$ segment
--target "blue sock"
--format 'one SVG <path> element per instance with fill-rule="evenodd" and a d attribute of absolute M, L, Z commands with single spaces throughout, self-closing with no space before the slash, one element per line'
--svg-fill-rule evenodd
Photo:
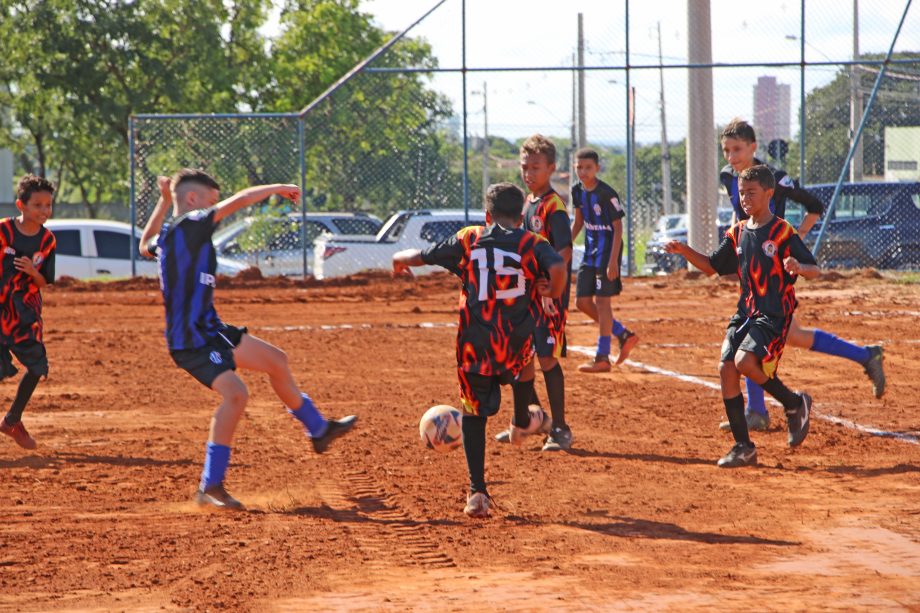
<path fill-rule="evenodd" d="M 614 319 L 613 322 L 613 329 L 612 327 L 613 336 L 620 337 L 627 329 L 618 321 Z"/>
<path fill-rule="evenodd" d="M 865 364 L 870 359 L 870 351 L 865 347 L 859 346 L 843 340 L 832 334 L 816 329 L 814 333 L 814 340 L 811 350 L 848 359 L 861 364 Z"/>
<path fill-rule="evenodd" d="M 611 342 L 611 336 L 599 336 L 597 342 L 597 349 L 596 356 L 609 356 L 610 352 Z"/>
<path fill-rule="evenodd" d="M 201 485 L 202 489 L 212 485 L 216 485 L 223 482 L 226 470 L 229 464 L 231 448 L 224 445 L 208 442 L 207 445 L 204 467 L 201 478 Z"/>
<path fill-rule="evenodd" d="M 323 436 L 325 434 L 327 426 L 327 421 L 315 406 L 310 398 L 307 394 L 302 394 L 303 403 L 299 409 L 295 410 L 288 409 L 289 413 L 297 419 L 304 425 L 311 437 L 316 438 Z"/>
<path fill-rule="evenodd" d="M 746 378 L 747 398 L 747 408 L 750 412 L 765 415 L 768 413 L 765 405 L 764 390 L 759 384 L 748 378 Z"/>

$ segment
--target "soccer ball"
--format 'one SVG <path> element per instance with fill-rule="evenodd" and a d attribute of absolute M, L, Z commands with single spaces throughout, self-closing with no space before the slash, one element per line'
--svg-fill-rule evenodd
<path fill-rule="evenodd" d="M 462 428 L 461 424 L 462 414 L 458 409 L 447 405 L 437 405 L 428 409 L 422 417 L 419 424 L 419 431 L 422 444 L 441 453 L 446 453 L 462 445 Z"/>

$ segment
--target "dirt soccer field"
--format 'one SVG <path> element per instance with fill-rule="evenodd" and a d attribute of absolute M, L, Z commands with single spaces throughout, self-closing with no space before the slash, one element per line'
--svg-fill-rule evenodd
<path fill-rule="evenodd" d="M 799 284 L 799 321 L 862 343 L 884 343 L 889 387 L 884 399 L 876 401 L 860 365 L 789 348 L 779 370 L 790 387 L 810 390 L 817 406 L 811 433 L 801 449 L 789 450 L 781 410 L 772 408 L 773 431 L 756 435 L 760 467 L 722 471 L 714 463 L 730 446 L 730 436 L 716 429 L 723 412 L 716 375 L 719 347 L 738 294 L 735 284 L 690 276 L 629 280 L 614 312 L 643 339 L 627 364 L 604 376 L 576 372 L 584 356 L 572 350 L 565 363 L 568 411 L 576 442 L 571 454 L 542 454 L 537 441 L 522 450 L 489 442 L 486 474 L 499 509 L 490 520 L 474 521 L 461 514 L 468 480 L 462 450 L 444 456 L 421 448 L 417 420 L 431 404 L 458 404 L 454 360 L 457 284 L 447 276 L 410 281 L 363 277 L 332 286 L 238 281 L 218 288 L 217 305 L 223 319 L 285 348 L 302 384 L 329 415 L 359 414 L 358 430 L 323 456 L 313 454 L 299 427 L 282 409 L 265 380 L 246 374 L 251 404 L 238 432 L 226 486 L 250 510 L 229 515 L 200 512 L 192 502 L 216 396 L 174 367 L 164 346 L 161 299 L 154 281 L 91 285 L 63 283 L 46 291 L 46 336 L 52 377 L 40 386 L 23 419 L 40 444 L 37 452 L 25 452 L 3 437 L 0 446 L 0 609 L 20 611 L 83 610 L 375 611 L 552 610 L 920 610 L 920 363 L 920 285 L 901 284 L 866 271 Z M 597 332 L 579 313 L 570 316 L 569 345 L 591 347 Z M 493 436 L 510 420 L 510 391 L 488 431 Z M 0 386 L 8 403 L 17 383 Z M 860 432 L 859 427 L 876 428 L 889 436 Z"/>

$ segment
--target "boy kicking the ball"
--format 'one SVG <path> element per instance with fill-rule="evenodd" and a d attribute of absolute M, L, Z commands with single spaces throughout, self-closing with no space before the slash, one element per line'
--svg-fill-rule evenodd
<path fill-rule="evenodd" d="M 533 334 L 540 312 L 541 297 L 557 298 L 562 295 L 567 278 L 566 264 L 545 239 L 521 228 L 524 196 L 520 189 L 508 182 L 489 186 L 485 200 L 487 226 L 465 227 L 453 236 L 422 251 L 415 249 L 400 251 L 393 256 L 394 275 L 409 274 L 412 266 L 439 265 L 459 276 L 462 282 L 462 303 L 457 340 L 457 368 L 460 390 L 463 442 L 470 478 L 470 490 L 464 512 L 471 517 L 488 517 L 490 502 L 484 473 L 487 418 L 500 410 L 501 385 L 512 384 L 514 411 L 510 436 L 512 444 L 520 444 L 525 436 L 537 432 L 546 416 L 539 410 L 531 413 L 528 406 L 533 395 L 534 375 L 533 352 Z"/>
<path fill-rule="evenodd" d="M 749 218 L 730 227 L 716 251 L 707 256 L 678 241 L 672 241 L 664 247 L 670 253 L 677 253 L 708 275 L 738 273 L 741 289 L 737 312 L 730 320 L 723 345 L 720 370 L 723 399 L 735 444 L 729 452 L 717 462 L 720 467 L 730 468 L 757 464 L 757 452 L 749 437 L 740 385 L 741 374 L 760 385 L 783 405 L 787 417 L 788 445 L 795 447 L 803 442 L 809 430 L 812 399 L 808 394 L 791 392 L 776 375 L 797 302 L 793 285 L 798 275 L 811 279 L 820 275 L 815 260 L 791 225 L 771 212 L 770 203 L 776 185 L 773 172 L 763 164 L 746 169 L 740 173 L 738 183 L 740 204 Z"/>
<path fill-rule="evenodd" d="M 166 315 L 166 340 L 174 362 L 202 384 L 220 394 L 223 399 L 211 421 L 204 468 L 196 498 L 198 504 L 224 509 L 241 509 L 243 505 L 226 491 L 224 484 L 235 429 L 245 409 L 248 398 L 247 388 L 236 372 L 237 368 L 266 373 L 275 392 L 291 414 L 302 423 L 317 453 L 325 452 L 332 441 L 350 431 L 357 417 L 349 416 L 339 420 L 326 420 L 309 397 L 298 388 L 282 350 L 248 333 L 247 329 L 227 325 L 219 319 L 213 304 L 216 267 L 216 254 L 211 237 L 219 222 L 239 210 L 276 195 L 296 201 L 301 195 L 296 185 L 266 185 L 247 188 L 219 202 L 219 183 L 202 170 L 182 169 L 171 178 L 159 177 L 160 197 L 142 235 L 139 252 L 147 257 L 156 252 Z M 164 223 L 169 207 L 173 206 L 174 220 Z"/>

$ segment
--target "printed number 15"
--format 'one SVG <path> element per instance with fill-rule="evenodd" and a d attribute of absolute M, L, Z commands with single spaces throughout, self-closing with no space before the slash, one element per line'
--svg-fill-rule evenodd
<path fill-rule="evenodd" d="M 517 282 L 515 286 L 507 289 L 496 290 L 496 299 L 510 299 L 525 295 L 525 279 L 522 269 L 505 266 L 506 258 L 512 260 L 520 266 L 521 258 L 520 254 L 492 248 L 494 263 L 494 272 L 496 276 L 517 276 Z M 483 301 L 488 300 L 488 284 L 490 269 L 488 263 L 488 254 L 485 248 L 473 249 L 470 258 L 478 263 L 479 269 L 479 291 L 478 300 Z"/>

